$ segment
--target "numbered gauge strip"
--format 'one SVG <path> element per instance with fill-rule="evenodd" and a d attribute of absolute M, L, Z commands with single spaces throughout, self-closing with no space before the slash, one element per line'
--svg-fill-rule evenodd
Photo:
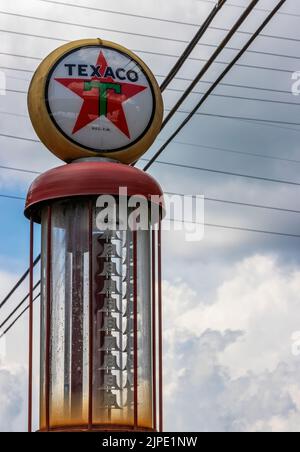
<path fill-rule="evenodd" d="M 115 418 L 127 422 L 133 419 L 134 405 L 134 302 L 133 279 L 133 250 L 132 233 L 123 231 L 108 231 L 94 235 L 95 266 L 94 342 L 95 346 L 94 359 L 94 415 L 96 422 L 105 423 L 114 422 Z"/>

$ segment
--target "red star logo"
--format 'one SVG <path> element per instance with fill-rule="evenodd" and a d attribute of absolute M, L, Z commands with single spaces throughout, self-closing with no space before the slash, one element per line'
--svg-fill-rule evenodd
<path fill-rule="evenodd" d="M 109 120 L 123 133 L 130 139 L 130 134 L 125 114 L 123 107 L 123 103 L 148 88 L 124 82 L 117 82 L 111 77 L 104 77 L 108 66 L 106 59 L 101 50 L 96 65 L 98 69 L 97 75 L 89 79 L 84 79 L 56 78 L 55 80 L 83 99 L 83 103 L 72 133 L 74 134 L 98 118 L 104 116 Z"/>

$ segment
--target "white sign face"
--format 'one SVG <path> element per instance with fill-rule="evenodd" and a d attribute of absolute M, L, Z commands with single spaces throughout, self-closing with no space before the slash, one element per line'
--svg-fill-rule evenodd
<path fill-rule="evenodd" d="M 86 46 L 74 50 L 63 56 L 53 68 L 48 77 L 45 96 L 48 111 L 57 128 L 72 142 L 90 151 L 111 152 L 125 149 L 141 139 L 148 130 L 152 122 L 156 106 L 152 85 L 141 67 L 128 55 L 118 50 L 102 46 Z"/>

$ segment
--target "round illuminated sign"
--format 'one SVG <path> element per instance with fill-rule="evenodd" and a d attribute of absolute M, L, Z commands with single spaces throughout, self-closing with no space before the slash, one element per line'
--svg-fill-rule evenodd
<path fill-rule="evenodd" d="M 43 61 L 33 77 L 29 91 L 28 103 L 31 120 L 40 140 L 58 157 L 68 162 L 82 157 L 108 157 L 127 163 L 131 163 L 138 159 L 151 145 L 160 131 L 163 115 L 163 105 L 160 89 L 151 71 L 138 57 L 128 50 L 115 44 L 97 39 L 72 42 L 57 49 Z"/>

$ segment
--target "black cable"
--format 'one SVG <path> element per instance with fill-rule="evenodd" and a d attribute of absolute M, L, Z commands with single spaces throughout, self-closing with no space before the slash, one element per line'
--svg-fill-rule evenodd
<path fill-rule="evenodd" d="M 176 24 L 179 25 L 198 27 L 198 24 L 180 21 L 167 19 L 158 18 L 150 16 L 140 15 L 135 14 L 109 10 L 92 7 L 62 2 L 56 2 L 52 0 L 39 0 L 46 3 L 51 3 L 55 5 L 61 5 L 70 7 L 74 7 L 86 10 L 96 11 L 101 12 L 108 13 L 133 17 L 144 19 Z M 294 14 L 293 13 L 279 12 L 280 15 L 285 15 L 295 17 L 300 17 L 300 15 Z M 211 29 L 219 31 L 227 31 L 229 30 L 219 27 L 212 26 Z M 244 6 L 240 5 L 227 4 L 227 6 L 237 7 L 244 10 Z M 204 2 L 215 5 L 217 1 L 201 0 Z M 256 8 L 256 11 L 267 12 L 271 11 L 266 9 L 260 8 Z M 240 33 L 245 34 L 251 34 L 250 32 L 246 32 L 240 31 Z M 267 34 L 263 36 L 269 37 Z"/>
<path fill-rule="evenodd" d="M 169 219 L 169 221 L 183 223 L 188 223 L 207 227 L 218 228 L 222 229 L 239 231 L 246 232 L 250 232 L 263 234 L 270 235 L 281 236 L 293 238 L 300 238 L 300 235 L 278 232 L 273 231 L 256 229 L 239 227 L 223 225 L 216 224 L 210 223 L 199 223 L 188 221 L 183 220 Z"/>
<path fill-rule="evenodd" d="M 284 158 L 282 157 L 278 157 L 262 154 L 258 154 L 256 153 L 239 151 L 215 146 L 211 146 L 207 145 L 190 143 L 178 141 L 173 141 L 173 143 L 181 145 L 186 146 L 203 149 L 209 151 L 213 150 L 214 151 L 229 153 L 250 157 L 259 158 L 284 162 L 300 164 L 300 160 Z M 11 135 L 0 133 L 0 137 L 36 143 L 37 144 L 43 144 L 37 139 L 33 139 Z M 26 171 L 22 169 L 18 168 L 17 170 Z M 149 161 L 150 160 L 144 159 L 139 160 Z M 161 138 L 156 141 L 163 141 Z M 4 169 L 14 169 L 9 167 Z M 36 171 L 31 173 L 36 174 Z M 23 200 L 25 198 L 18 198 Z M 39 171 L 37 174 L 41 174 Z M 25 170 L 30 171 L 31 170 Z"/>
<path fill-rule="evenodd" d="M 8 170 L 13 171 L 19 172 L 32 174 L 36 174 L 37 175 L 41 173 L 32 170 L 20 169 L 15 167 L 11 167 L 5 166 L 0 165 L 0 169 Z"/>
<path fill-rule="evenodd" d="M 238 19 L 233 26 L 229 32 L 203 67 L 198 74 L 187 88 L 171 110 L 167 116 L 164 120 L 162 126 L 162 131 L 172 118 L 200 81 L 216 61 L 217 57 L 221 54 L 226 47 L 237 31 L 250 15 L 253 10 L 259 1 L 260 0 L 252 0 L 248 7 Z"/>
<path fill-rule="evenodd" d="M 212 117 L 224 119 L 235 120 L 251 121 L 255 121 L 263 123 L 279 124 L 295 126 L 300 126 L 300 122 L 292 122 L 275 120 L 271 119 L 255 118 L 240 116 L 234 116 L 217 114 L 205 113 L 196 112 L 194 115 L 199 116 Z M 177 113 L 186 114 L 188 115 L 190 112 L 182 110 L 177 110 L 176 114 Z"/>
<path fill-rule="evenodd" d="M 204 201 L 207 202 L 207 201 L 217 203 L 234 205 L 239 206 L 259 209 L 275 211 L 286 213 L 300 214 L 300 210 L 289 209 L 285 208 L 281 208 L 273 206 L 269 206 L 258 204 L 248 203 L 221 199 L 204 196 Z M 193 195 L 173 192 L 164 192 L 164 194 L 171 195 L 171 196 L 190 197 L 194 198 L 197 195 Z"/>
<path fill-rule="evenodd" d="M 237 88 L 253 90 L 269 92 L 282 94 L 286 94 L 290 95 L 292 93 L 287 90 L 281 90 L 264 87 L 253 86 L 247 85 L 243 85 L 228 83 L 220 83 L 219 86 L 223 86 Z M 21 58 L 30 59 L 41 61 L 42 59 L 40 58 L 29 56 L 20 55 L 8 53 L 0 52 L 1 55 L 5 55 L 10 56 Z M 189 82 L 193 80 L 191 79 L 179 77 L 176 77 L 176 80 Z M 213 81 L 205 81 L 203 80 L 199 83 L 212 85 Z M 159 78 L 164 78 L 164 75 L 155 75 Z M 17 78 L 19 80 L 29 81 L 30 80 Z M 184 92 L 184 90 L 176 90 L 179 92 Z M 170 89 L 169 87 L 170 92 L 171 90 L 175 91 L 175 89 Z M 268 69 L 273 70 L 272 67 Z M 20 91 L 27 94 L 27 92 Z M 275 56 L 277 54 L 271 54 Z M 13 70 L 15 68 L 10 68 Z M 195 91 L 192 92 L 196 93 Z M 159 55 L 161 54 L 156 54 Z M 265 69 L 267 68 L 262 68 Z"/>
<path fill-rule="evenodd" d="M 85 25 L 77 23 L 68 22 L 57 20 L 46 18 L 36 17 L 22 14 L 6 12 L 4 11 L 0 11 L 0 14 L 6 15 L 14 17 L 23 18 L 32 20 L 36 20 L 61 25 L 67 25 L 74 26 L 79 28 L 94 29 L 92 30 L 105 31 L 110 32 L 118 34 L 129 35 L 141 38 L 142 37 L 163 41 L 168 41 L 172 42 L 185 43 L 185 44 L 189 41 L 185 40 L 176 38 L 170 38 L 163 36 L 151 35 L 133 32 L 127 31 L 118 30 L 102 27 L 98 27 L 90 25 Z M 50 37 L 46 39 L 51 39 Z M 60 40 L 62 39 L 54 38 Z"/>
<path fill-rule="evenodd" d="M 281 0 L 277 5 L 256 31 L 250 39 L 228 66 L 213 84 L 204 96 L 188 116 L 160 149 L 152 158 L 149 163 L 145 166 L 144 171 L 148 170 L 159 156 L 180 132 L 189 122 L 197 112 L 202 105 L 219 84 L 230 71 L 234 66 L 239 59 L 243 56 L 246 51 L 255 40 L 270 21 L 279 10 L 286 1 L 287 0 Z"/>
<path fill-rule="evenodd" d="M 296 102 L 292 102 L 275 100 L 269 99 L 255 98 L 242 96 L 238 96 L 222 94 L 214 94 L 210 95 L 213 97 L 226 98 L 240 100 L 252 101 L 265 103 L 269 103 L 282 105 L 286 105 L 290 106 L 293 105 L 297 107 L 300 107 L 300 103 Z M 27 91 L 23 91 L 11 89 L 6 89 L 6 92 L 17 94 L 21 94 L 28 95 Z M 183 90 L 176 89 L 172 88 L 168 88 L 167 87 L 166 92 L 172 92 L 181 93 L 185 91 Z M 203 95 L 206 93 L 204 92 L 194 91 L 190 94 L 199 95 Z"/>
<path fill-rule="evenodd" d="M 197 148 L 208 151 L 213 151 L 229 153 L 235 154 L 247 157 L 261 158 L 264 159 L 294 163 L 299 164 L 300 160 L 283 158 L 281 157 L 277 157 L 264 154 L 259 154 L 245 151 L 245 152 L 214 146 L 204 145 L 202 144 L 190 143 L 178 141 L 173 141 L 174 144 L 177 144 L 183 146 L 187 146 Z M 164 140 L 160 139 L 156 141 L 162 141 Z"/>
<path fill-rule="evenodd" d="M 178 73 L 197 45 L 206 32 L 217 15 L 223 7 L 227 0 L 219 0 L 218 2 L 212 10 L 209 15 L 196 34 L 182 54 L 178 60 L 170 71 L 161 85 L 161 92 L 164 92 L 169 85 Z"/>
<path fill-rule="evenodd" d="M 239 67 L 249 69 L 264 70 L 273 72 L 277 72 L 290 74 L 294 71 L 288 69 L 284 69 L 266 66 L 262 66 L 247 64 L 236 64 L 236 67 Z M 34 74 L 35 70 L 19 68 L 10 67 L 6 66 L 1 66 L 0 68 L 3 69 L 15 71 L 23 73 L 27 73 Z M 152 52 L 141 50 L 132 50 L 138 53 L 142 53 L 166 57 L 178 58 L 178 55 L 164 54 L 162 53 Z M 188 81 L 194 81 L 191 79 L 180 77 L 174 77 L 175 80 Z M 230 64 L 228 62 L 216 60 L 214 63 L 224 65 Z M 205 63 L 207 63 L 208 60 L 201 58 L 194 58 L 195 61 L 199 61 Z M 36 37 L 40 38 L 40 36 L 29 34 L 24 34 L 27 36 Z M 7 33 L 20 34 L 19 32 L 13 32 L 7 31 Z M 160 77 L 165 78 L 165 76 L 156 74 L 156 77 Z M 259 53 L 264 54 L 263 51 Z M 277 55 L 272 54 L 273 57 Z M 2 29 L 0 32 L 4 32 Z M 10 54 L 4 54 L 8 56 Z"/>
<path fill-rule="evenodd" d="M 300 210 L 290 209 L 264 205 L 258 204 L 248 203 L 221 199 L 204 196 L 204 201 L 233 205 L 246 207 L 253 208 L 275 211 L 286 213 L 300 214 Z M 191 195 L 187 194 L 171 192 L 164 192 L 165 194 L 172 195 L 177 195 L 183 197 L 187 197 L 185 196 L 191 197 L 196 195 Z M 13 196 L 7 195 L 0 195 L 0 197 L 12 199 L 20 200 L 24 201 L 27 198 L 21 198 Z"/>
<path fill-rule="evenodd" d="M 28 269 L 19 280 L 15 285 L 13 288 L 0 304 L 0 309 L 4 306 L 12 295 L 19 287 L 24 281 L 26 279 L 30 272 L 30 269 Z M 35 267 L 39 262 L 41 258 L 41 254 L 40 256 L 39 254 L 33 263 L 33 267 Z"/>
<path fill-rule="evenodd" d="M 229 204 L 240 206 L 243 206 L 252 208 L 256 208 L 275 211 L 286 213 L 300 214 L 300 210 L 290 209 L 271 206 L 259 204 L 248 203 L 236 201 L 213 198 L 205 196 L 204 199 L 205 201 Z M 0 197 L 5 198 L 11 199 L 20 200 L 24 201 L 27 198 L 23 198 L 15 196 L 0 194 Z M 171 192 L 164 192 L 165 194 L 172 195 L 177 195 L 182 197 L 189 196 L 196 196 L 187 194 Z M 140 159 L 144 161 L 146 160 L 144 159 Z M 175 164 L 174 164 L 174 166 L 179 166 Z M 155 162 L 158 163 L 160 162 Z"/>
<path fill-rule="evenodd" d="M 220 86 L 232 87 L 236 88 L 256 90 L 290 95 L 291 93 L 290 91 L 286 90 L 271 89 L 271 88 L 246 85 L 240 85 L 229 83 L 220 83 Z M 20 58 L 31 59 L 39 61 L 42 61 L 42 58 L 30 56 L 21 55 L 2 52 L 0 52 L 1 55 L 11 56 Z M 194 79 L 190 79 L 181 77 L 176 77 L 176 80 L 190 82 Z M 211 85 L 214 82 L 210 81 L 205 81 L 203 80 L 199 83 L 207 84 Z M 156 77 L 161 78 L 165 78 L 165 75 L 158 75 L 157 73 Z M 273 54 L 269 55 L 276 56 L 282 56 L 284 55 Z M 26 79 L 22 79 L 18 78 L 17 80 L 21 80 L 30 81 Z M 158 53 L 153 53 L 156 55 L 163 55 Z M 268 69 L 276 71 L 276 69 L 272 68 Z M 172 57 L 177 58 L 177 56 L 172 55 Z M 146 51 L 137 51 L 143 53 Z M 13 70 L 15 68 L 10 68 Z M 266 67 L 262 69 L 267 69 Z M 238 50 L 240 49 L 235 49 Z M 290 57 L 293 58 L 295 57 Z M 246 66 L 249 67 L 251 66 Z"/>
<path fill-rule="evenodd" d="M 220 94 L 211 94 L 212 97 L 227 98 L 239 100 L 253 101 L 257 102 L 268 103 L 273 103 L 281 105 L 289 105 L 289 106 L 293 105 L 299 107 L 300 107 L 300 103 L 298 102 L 290 102 L 277 100 L 267 99 L 248 97 L 222 94 L 218 93 Z M 167 91 L 174 92 L 184 92 L 184 90 L 180 90 L 176 89 L 168 88 Z M 194 91 L 190 94 L 199 95 L 203 95 L 206 93 L 204 92 Z M 26 92 L 15 91 L 7 89 L 9 90 L 6 91 L 11 92 L 9 91 L 25 94 Z"/>
<path fill-rule="evenodd" d="M 297 186 L 300 186 L 300 182 L 290 181 L 283 180 L 256 176 L 231 172 L 226 171 L 200 167 L 189 165 L 169 162 L 159 161 L 155 160 L 153 163 L 175 167 L 194 170 L 227 175 L 257 180 Z M 36 171 L 32 170 L 28 170 L 16 167 L 2 166 L 0 164 L 0 169 L 2 169 L 33 174 L 41 175 L 41 172 Z M 14 138 L 22 140 L 28 140 L 20 137 L 16 137 L 9 135 L 0 134 L 0 136 L 5 136 L 10 138 Z M 31 142 L 41 143 L 38 140 L 28 139 Z M 144 159 L 144 158 L 140 161 L 147 161 L 148 163 L 152 160 Z M 295 161 L 296 163 L 300 163 L 300 161 Z M 263 157 L 268 158 L 267 155 Z M 220 150 L 217 147 L 216 150 Z M 234 152 L 233 150 L 229 152 Z"/>
<path fill-rule="evenodd" d="M 26 296 L 6 318 L 2 323 L 0 326 L 0 332 L 2 329 L 6 324 L 14 315 L 19 309 L 29 298 L 30 294 L 28 293 Z M 38 282 L 33 288 L 33 292 L 38 288 L 41 282 L 42 281 L 38 281 Z"/>
<path fill-rule="evenodd" d="M 9 199 L 16 200 L 24 201 L 25 199 L 26 198 L 10 195 L 6 195 L 0 194 L 0 198 L 5 198 Z"/>
<path fill-rule="evenodd" d="M 29 304 L 18 316 L 10 325 L 5 331 L 1 334 L 0 339 L 6 335 L 10 330 L 17 322 L 26 312 L 29 308 Z M 41 294 L 40 293 L 33 299 L 33 303 L 39 298 Z"/>
<path fill-rule="evenodd" d="M 300 129 L 296 129 L 292 128 L 284 127 L 284 125 L 296 126 L 300 126 L 300 123 L 291 122 L 268 119 L 258 118 L 245 117 L 241 116 L 232 116 L 224 115 L 209 113 L 201 113 L 196 111 L 193 115 L 200 116 L 218 118 L 225 119 L 234 120 L 253 123 L 262 126 L 269 126 L 286 130 L 291 130 L 300 133 Z M 0 111 L 0 114 L 4 115 L 29 119 L 28 114 L 20 114 L 4 111 Z M 190 112 L 182 110 L 179 110 L 175 113 L 179 113 L 189 115 Z M 166 108 L 165 111 L 169 111 Z M 33 139 L 29 141 L 34 141 Z"/>
<path fill-rule="evenodd" d="M 180 164 L 168 162 L 158 161 L 156 160 L 152 163 L 174 167 L 199 171 L 212 173 L 219 174 L 236 177 L 244 178 L 253 180 L 257 180 L 267 182 L 277 183 L 287 185 L 300 186 L 300 182 L 282 180 L 278 179 L 263 177 L 255 176 L 251 175 L 232 172 L 201 167 L 194 166 L 190 165 Z"/>
<path fill-rule="evenodd" d="M 248 50 L 247 53 L 252 54 L 283 58 L 295 60 L 300 60 L 300 56 L 281 54 L 270 52 L 254 50 Z M 147 50 L 133 49 L 134 52 L 165 57 L 179 58 L 179 55 L 150 51 Z M 15 54 L 3 52 L 0 52 L 1 55 L 11 56 L 15 57 L 33 59 L 41 62 L 42 58 Z M 198 44 L 201 46 L 211 48 L 217 48 L 217 45 L 210 44 L 202 42 Z M 207 60 L 203 60 L 205 59 L 194 57 L 190 57 L 188 61 L 193 61 L 202 62 Z M 227 46 L 225 50 L 237 51 L 241 49 L 236 47 L 231 47 Z M 8 29 L 6 32 L 10 33 Z M 27 36 L 33 36 L 32 34 Z M 2 32 L 5 32 L 3 29 Z"/>
<path fill-rule="evenodd" d="M 294 17 L 300 17 L 300 14 L 291 13 L 279 11 L 278 14 L 283 15 Z M 228 3 L 227 6 L 232 7 L 243 9 L 245 7 L 241 5 Z M 212 4 L 215 3 L 214 0 L 195 0 L 199 2 Z M 270 12 L 270 10 L 263 8 L 258 8 L 255 10 L 259 11 L 264 12 Z M 40 0 L 43 1 L 51 1 L 49 0 Z M 53 3 L 55 3 L 54 1 Z"/>

